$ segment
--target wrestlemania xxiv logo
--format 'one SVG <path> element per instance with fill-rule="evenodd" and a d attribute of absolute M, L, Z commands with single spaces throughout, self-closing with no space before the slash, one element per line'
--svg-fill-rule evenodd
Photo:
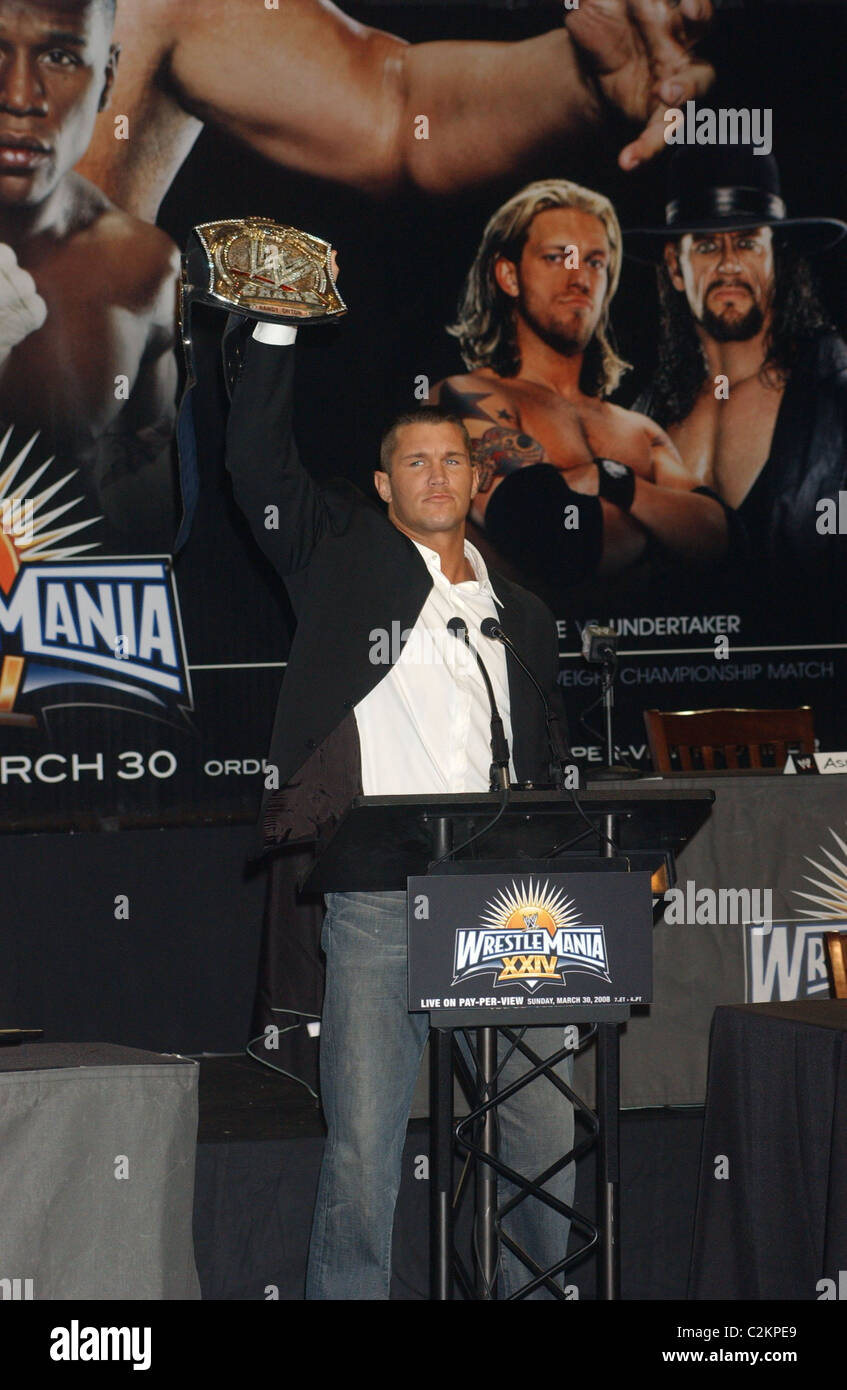
<path fill-rule="evenodd" d="M 606 981 L 610 981 L 604 928 L 600 925 L 582 925 L 574 901 L 562 890 L 530 879 L 529 884 L 512 881 L 510 889 L 502 889 L 487 903 L 478 928 L 457 930 L 455 943 L 453 986 L 471 977 L 494 972 L 494 986 L 518 984 L 532 994 L 545 982 L 564 982 L 567 971 L 588 973 Z"/>
<path fill-rule="evenodd" d="M 61 501 L 58 496 L 74 476 L 70 473 L 38 491 L 38 484 L 53 459 L 21 477 L 35 437 L 2 469 L 11 435 L 10 429 L 0 444 L 0 723 L 33 726 L 49 707 L 58 703 L 127 707 L 156 716 L 178 718 L 193 705 L 177 597 L 169 557 L 109 558 L 80 557 L 98 546 L 79 537 L 92 520 L 69 520 L 67 515 L 79 500 Z"/>

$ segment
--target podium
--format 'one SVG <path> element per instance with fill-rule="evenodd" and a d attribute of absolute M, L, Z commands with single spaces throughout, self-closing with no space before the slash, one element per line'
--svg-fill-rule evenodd
<path fill-rule="evenodd" d="M 410 1011 L 428 1011 L 431 1025 L 431 1088 L 432 1298 L 442 1300 L 452 1297 L 452 1169 L 454 1140 L 478 1157 L 486 1218 L 480 1243 L 481 1289 L 490 1291 L 496 1260 L 496 1219 L 492 1194 L 498 1170 L 529 1194 L 537 1185 L 502 1166 L 494 1151 L 491 1112 L 502 1099 L 488 1096 L 496 1071 L 496 1029 L 510 1030 L 532 1024 L 593 1024 L 597 1034 L 596 1138 L 598 1149 L 598 1223 L 595 1236 L 579 1254 L 599 1245 L 601 1297 L 618 1297 L 620 1268 L 618 1230 L 619 1025 L 629 1017 L 633 1002 L 650 1002 L 652 898 L 673 885 L 675 856 L 709 815 L 715 794 L 710 789 L 674 790 L 659 785 L 606 784 L 581 791 L 516 789 L 505 792 L 356 798 L 330 834 L 318 845 L 318 856 L 301 887 L 310 892 L 408 891 L 410 902 L 454 886 L 458 890 L 465 875 L 481 875 L 479 883 L 488 889 L 496 879 L 526 882 L 563 875 L 591 905 L 582 937 L 595 943 L 568 956 L 568 969 L 605 981 L 599 989 L 564 985 L 563 967 L 548 952 L 527 957 L 531 965 L 502 998 L 496 971 L 487 995 L 478 995 L 456 972 L 458 954 L 445 958 L 442 988 L 436 988 L 428 971 L 439 965 L 425 959 L 436 935 L 429 915 L 416 926 L 412 910 L 409 917 Z M 453 1130 L 453 1031 L 478 1028 L 482 1102 Z M 615 930 L 626 969 L 636 971 L 637 989 L 613 972 L 595 933 Z M 543 1073 L 563 1087 L 550 1070 L 564 1055 L 564 1050 L 541 1063 L 511 1030 L 507 1035 L 532 1061 L 525 1085 Z M 523 1293 L 542 1285 L 562 1298 L 548 1271 L 540 1270 L 518 1252 L 533 1276 Z M 462 1134 L 478 1122 L 483 1130 L 479 1142 L 469 1142 Z M 448 912 L 443 939 L 458 935 Z M 532 1004 L 514 994 L 521 987 L 530 992 Z M 593 1114 L 579 1098 L 567 1092 L 584 1113 Z M 558 1273 L 573 1257 L 552 1268 Z M 495 969 L 485 957 L 481 969 Z"/>

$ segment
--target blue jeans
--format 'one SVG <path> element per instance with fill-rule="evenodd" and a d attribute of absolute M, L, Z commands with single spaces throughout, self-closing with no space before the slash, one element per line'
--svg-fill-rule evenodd
<path fill-rule="evenodd" d="M 406 893 L 327 894 L 322 946 L 327 960 L 327 985 L 321 1028 L 320 1063 L 322 1102 L 328 1130 L 313 1219 L 306 1292 L 307 1299 L 363 1300 L 389 1298 L 392 1229 L 406 1128 L 417 1075 L 429 1028 L 428 1015 L 407 1012 Z M 539 1077 L 499 1109 L 500 1155 L 515 1170 L 537 1176 L 573 1146 L 573 1107 L 546 1077 Z M 569 1223 L 531 1196 L 506 1217 L 504 1228 L 541 1266 L 548 1267 L 565 1256 Z M 501 1295 L 507 1296 L 531 1278 L 526 1266 L 504 1248 L 501 1260 Z M 542 1057 L 564 1046 L 563 1028 L 529 1028 L 525 1041 Z M 572 1204 L 575 1171 L 571 1163 L 544 1186 L 563 1203 Z M 531 1067 L 527 1059 L 515 1051 L 497 1081 L 501 1090 Z M 571 1056 L 557 1066 L 557 1074 L 570 1085 L 573 1063 Z M 504 1201 L 515 1189 L 500 1183 L 497 1200 Z M 552 1296 L 542 1288 L 536 1297 Z"/>

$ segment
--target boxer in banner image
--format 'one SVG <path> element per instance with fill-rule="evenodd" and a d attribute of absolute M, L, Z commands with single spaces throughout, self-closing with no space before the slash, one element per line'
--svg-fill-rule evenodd
<path fill-rule="evenodd" d="M 835 512 L 839 492 L 847 488 L 847 346 L 833 327 L 813 285 L 807 258 L 841 241 L 847 226 L 836 219 L 788 217 L 775 160 L 744 148 L 693 149 L 680 150 L 669 161 L 666 224 L 627 232 L 626 253 L 658 264 L 661 319 L 658 368 L 650 387 L 639 403 L 666 427 L 692 481 L 712 488 L 738 513 L 748 534 L 753 558 L 747 586 L 759 623 L 777 622 L 782 633 L 832 635 L 842 627 L 846 540 L 826 527 L 823 510 Z"/>
<path fill-rule="evenodd" d="M 88 146 L 98 114 L 108 105 L 119 54 L 111 42 L 114 0 L 0 0 L 0 423 L 14 431 L 3 464 L 37 434 L 38 438 L 6 494 L 26 500 L 43 499 L 32 520 L 43 552 L 54 556 L 88 550 L 140 553 L 170 550 L 176 520 L 175 473 L 171 455 L 177 373 L 174 352 L 178 252 L 166 234 L 114 207 L 101 191 L 72 170 Z M 51 455 L 54 460 L 48 472 L 31 479 Z M 43 494 L 64 479 L 48 499 Z"/>
<path fill-rule="evenodd" d="M 664 110 L 706 90 L 714 76 L 709 65 L 694 60 L 690 50 L 712 16 L 708 0 L 581 0 L 579 7 L 562 10 L 562 24 L 541 35 L 519 42 L 443 41 L 411 44 L 354 20 L 322 0 L 119 0 L 115 39 L 123 51 L 113 108 L 128 118 L 128 139 L 117 139 L 105 124 L 98 131 L 80 170 L 121 207 L 151 220 L 206 121 L 215 124 L 281 166 L 376 193 L 412 184 L 429 193 L 451 193 L 519 169 L 528 159 L 575 145 L 619 112 L 644 129 L 619 155 L 623 167 L 632 169 L 664 148 Z"/>
<path fill-rule="evenodd" d="M 473 439 L 480 486 L 470 515 L 502 555 L 559 591 L 595 574 L 615 574 L 656 549 L 699 567 L 720 562 L 727 550 L 727 510 L 710 491 L 697 489 L 668 435 L 648 418 L 607 402 L 626 367 L 610 343 L 609 311 L 621 268 L 621 230 L 607 198 L 562 179 L 531 183 L 496 211 L 489 221 L 461 298 L 458 321 L 450 330 L 458 339 L 469 374 L 450 377 L 434 389 L 440 405 L 460 415 Z"/>

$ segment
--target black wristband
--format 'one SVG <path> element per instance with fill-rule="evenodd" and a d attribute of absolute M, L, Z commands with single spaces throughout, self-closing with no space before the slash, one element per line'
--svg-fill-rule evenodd
<path fill-rule="evenodd" d="M 594 462 L 598 470 L 598 496 L 625 511 L 629 511 L 634 500 L 635 486 L 635 475 L 630 467 L 608 458 L 595 457 Z"/>

